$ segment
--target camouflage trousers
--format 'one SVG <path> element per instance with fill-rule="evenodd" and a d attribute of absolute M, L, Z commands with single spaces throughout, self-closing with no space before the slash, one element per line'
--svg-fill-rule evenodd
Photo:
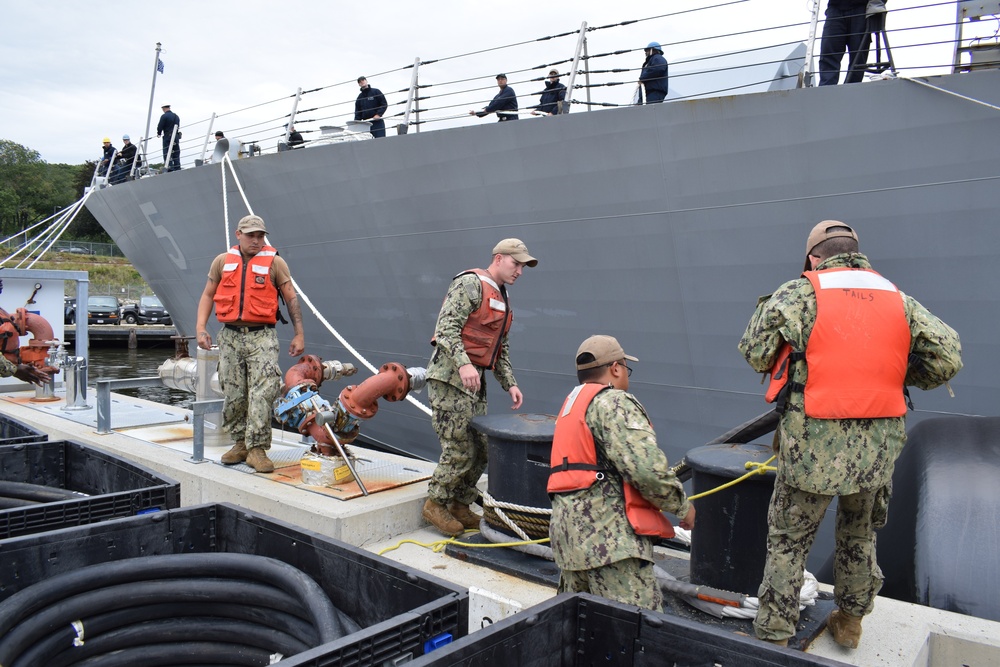
<path fill-rule="evenodd" d="M 223 428 L 237 442 L 245 442 L 247 448 L 259 447 L 270 448 L 272 436 L 271 427 L 273 404 L 280 390 L 281 375 L 278 363 L 279 350 L 277 335 L 273 327 L 245 333 L 224 327 L 219 333 L 218 339 L 220 351 L 219 378 L 225 398 L 223 413 Z"/>
<path fill-rule="evenodd" d="M 467 504 L 474 503 L 479 494 L 476 484 L 485 471 L 487 464 L 487 437 L 472 428 L 471 421 L 473 417 L 486 414 L 487 405 L 485 383 L 478 394 L 474 396 L 458 388 L 437 380 L 429 380 L 428 385 L 429 400 L 433 411 L 432 425 L 440 441 L 442 450 L 440 458 L 428 486 L 428 495 L 435 502 L 446 505 L 452 501 Z"/>
<path fill-rule="evenodd" d="M 763 639 L 785 639 L 795 635 L 799 614 L 799 598 L 805 561 L 825 512 L 834 496 L 814 494 L 791 487 L 779 480 L 775 485 L 768 512 L 768 550 L 763 579 L 758 592 L 759 606 L 754 626 L 757 637 Z M 884 521 L 888 489 L 871 491 L 839 496 L 836 520 L 834 565 L 835 601 L 840 609 L 853 616 L 864 616 L 872 611 L 875 597 L 882 585 L 883 575 L 876 561 L 874 528 Z"/>
<path fill-rule="evenodd" d="M 663 602 L 662 592 L 656 580 L 652 562 L 636 558 L 630 558 L 607 565 L 587 570 L 561 570 L 558 591 L 573 593 L 582 592 L 601 596 L 611 600 L 655 611 L 661 611 Z"/>

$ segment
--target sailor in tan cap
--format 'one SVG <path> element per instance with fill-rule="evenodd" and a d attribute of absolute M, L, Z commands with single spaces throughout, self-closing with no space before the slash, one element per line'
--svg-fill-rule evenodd
<path fill-rule="evenodd" d="M 559 592 L 587 592 L 627 604 L 659 611 L 663 599 L 653 571 L 653 539 L 674 536 L 673 526 L 660 510 L 680 516 L 680 526 L 693 529 L 696 513 L 658 445 L 655 434 L 643 407 L 628 391 L 632 367 L 627 364 L 639 360 L 625 353 L 619 342 L 613 336 L 595 334 L 580 344 L 575 359 L 579 384 L 566 398 L 557 418 L 551 456 L 551 472 L 547 488 L 552 500 L 550 535 L 554 559 L 560 570 Z"/>
<path fill-rule="evenodd" d="M 508 237 L 494 246 L 492 261 L 487 269 L 471 269 L 458 274 L 452 281 L 440 311 L 432 340 L 435 349 L 427 369 L 429 401 L 433 410 L 432 424 L 441 442 L 442 452 L 428 487 L 428 498 L 423 509 L 423 517 L 445 535 L 458 535 L 466 529 L 478 529 L 481 517 L 468 508 L 480 495 L 476 485 L 487 466 L 487 438 L 470 427 L 473 416 L 486 414 L 487 403 L 484 373 L 490 369 L 503 389 L 511 396 L 513 410 L 520 409 L 523 398 L 514 376 L 508 353 L 508 333 L 513 318 L 506 287 L 515 283 L 525 266 L 534 267 L 538 263 L 521 240 Z"/>
<path fill-rule="evenodd" d="M 796 634 L 804 565 L 819 526 L 833 498 L 838 496 L 834 556 L 834 599 L 837 606 L 826 622 L 835 642 L 847 648 L 858 648 L 863 617 L 871 613 L 884 578 L 877 563 L 875 531 L 886 521 L 894 466 L 906 440 L 907 385 L 930 389 L 950 380 L 962 368 L 959 334 L 873 269 L 869 260 L 860 250 L 857 231 L 844 222 L 826 219 L 813 227 L 807 239 L 805 269 L 801 277 L 781 284 L 770 296 L 761 298 L 737 347 L 754 370 L 773 374 L 766 398 L 776 403 L 780 418 L 775 440 L 777 474 L 768 512 L 767 553 L 754 628 L 757 637 L 783 646 Z"/>
<path fill-rule="evenodd" d="M 281 379 L 278 371 L 279 345 L 276 327 L 280 294 L 286 305 L 295 332 L 288 348 L 289 356 L 296 357 L 303 352 L 305 343 L 301 312 L 288 265 L 266 241 L 266 223 L 260 216 L 250 214 L 240 219 L 235 233 L 237 242 L 230 250 L 217 256 L 210 267 L 207 282 L 198 306 L 196 327 L 198 347 L 211 350 L 213 339 L 208 330 L 208 322 L 213 309 L 222 326 L 218 334 L 220 360 L 219 377 L 225 397 L 223 412 L 223 427 L 236 444 L 220 458 L 222 464 L 232 465 L 244 462 L 258 472 L 271 473 L 275 468 L 267 453 L 271 445 L 271 424 L 273 403 L 280 390 Z"/>

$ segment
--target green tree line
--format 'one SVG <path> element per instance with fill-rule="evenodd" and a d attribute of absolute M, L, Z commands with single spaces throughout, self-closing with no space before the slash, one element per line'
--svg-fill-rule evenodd
<path fill-rule="evenodd" d="M 88 161 L 81 165 L 51 164 L 44 161 L 38 152 L 10 140 L 0 139 L 0 232 L 4 238 L 23 230 L 35 223 L 50 216 L 80 199 L 91 182 L 97 163 Z M 85 208 L 79 212 L 74 221 L 62 238 L 69 240 L 79 240 L 108 243 L 112 240 Z"/>

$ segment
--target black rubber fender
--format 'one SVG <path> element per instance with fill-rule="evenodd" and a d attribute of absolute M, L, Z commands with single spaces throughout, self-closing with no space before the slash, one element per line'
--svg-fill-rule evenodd
<path fill-rule="evenodd" d="M 1000 526 L 996 518 L 1000 511 L 1000 417 L 943 417 L 924 420 L 913 427 L 893 475 L 893 497 L 890 501 L 888 523 L 877 534 L 878 561 L 885 577 L 883 594 L 907 601 L 1000 622 L 1000 571 L 995 567 L 997 546 L 1000 542 Z"/>

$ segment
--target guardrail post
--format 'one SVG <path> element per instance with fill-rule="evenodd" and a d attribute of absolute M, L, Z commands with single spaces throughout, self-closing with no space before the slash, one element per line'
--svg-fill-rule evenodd
<path fill-rule="evenodd" d="M 193 440 L 192 455 L 187 460 L 193 463 L 203 463 L 208 461 L 204 457 L 204 446 L 205 442 L 204 433 L 204 429 L 205 415 L 214 412 L 223 407 L 224 399 L 213 399 L 211 400 L 197 401 L 192 404 L 193 420 Z"/>
<path fill-rule="evenodd" d="M 112 380 L 99 378 L 97 381 L 97 398 L 96 402 L 97 416 L 97 434 L 107 434 L 111 432 L 111 401 L 110 397 Z"/>

